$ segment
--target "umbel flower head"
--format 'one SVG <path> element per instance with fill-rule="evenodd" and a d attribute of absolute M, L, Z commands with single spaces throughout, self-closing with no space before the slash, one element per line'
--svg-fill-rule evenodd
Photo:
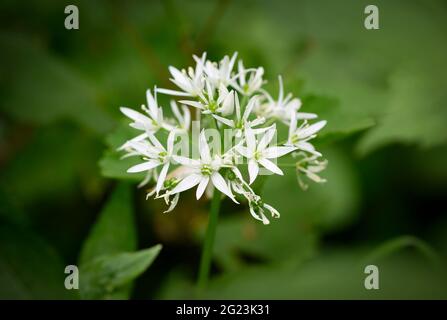
<path fill-rule="evenodd" d="M 140 112 L 125 107 L 121 108 L 122 113 L 133 121 L 129 125 L 140 132 L 136 137 L 124 143 L 119 149 L 126 152 L 125 157 L 140 157 L 142 162 L 128 169 L 129 173 L 143 172 L 147 175 L 140 185 L 152 184 L 147 197 L 163 198 L 168 206 L 167 212 L 172 211 L 179 202 L 180 193 L 194 188 L 197 200 L 205 195 L 210 198 L 216 189 L 236 203 L 247 202 L 250 214 L 264 224 L 269 224 L 269 217 L 277 218 L 281 215 L 275 208 L 263 202 L 261 197 L 255 193 L 251 186 L 260 174 L 271 174 L 284 175 L 278 159 L 288 154 L 294 159 L 299 185 L 307 189 L 303 176 L 317 183 L 326 182 L 316 174 L 325 169 L 327 162 L 310 142 L 326 124 L 325 120 L 315 121 L 317 114 L 299 112 L 302 100 L 289 94 L 285 95 L 282 79 L 279 75 L 279 92 L 277 100 L 262 87 L 265 83 L 263 67 L 246 68 L 241 60 L 237 61 L 237 53 L 218 62 L 207 60 L 205 52 L 201 57 L 194 56 L 195 66 L 180 70 L 173 66 L 169 67 L 172 82 L 177 89 L 155 88 L 146 92 L 147 105 L 143 105 Z M 174 117 L 166 117 L 157 99 L 158 93 L 172 97 L 170 105 Z M 286 126 L 288 134 L 282 143 L 278 143 L 278 126 Z M 195 121 L 191 115 L 191 109 L 195 109 Z M 246 177 L 240 172 L 248 172 Z"/>

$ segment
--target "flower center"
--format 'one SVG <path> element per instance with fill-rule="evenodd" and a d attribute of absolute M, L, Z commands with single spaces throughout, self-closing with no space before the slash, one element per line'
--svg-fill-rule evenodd
<path fill-rule="evenodd" d="M 210 100 L 212 101 L 209 101 L 208 105 L 208 109 L 212 112 L 214 112 L 212 113 L 216 112 L 218 106 L 216 102 L 214 100 Z"/>
<path fill-rule="evenodd" d="M 172 190 L 178 183 L 178 180 L 175 178 L 172 178 L 165 180 L 163 186 L 164 184 L 164 188 L 168 190 Z"/>
<path fill-rule="evenodd" d="M 163 151 L 158 154 L 159 158 L 160 161 L 163 162 L 164 162 L 167 155 L 167 152 L 165 151 Z"/>
<path fill-rule="evenodd" d="M 204 175 L 211 175 L 213 171 L 211 167 L 211 166 L 204 164 L 206 165 L 202 165 L 201 170 L 201 174 Z"/>
<path fill-rule="evenodd" d="M 298 142 L 299 140 L 299 138 L 297 134 L 293 134 L 291 138 L 291 139 L 292 144 L 294 144 Z"/>
<path fill-rule="evenodd" d="M 256 151 L 254 154 L 255 161 L 256 160 L 260 160 L 262 157 L 262 153 L 260 151 Z"/>

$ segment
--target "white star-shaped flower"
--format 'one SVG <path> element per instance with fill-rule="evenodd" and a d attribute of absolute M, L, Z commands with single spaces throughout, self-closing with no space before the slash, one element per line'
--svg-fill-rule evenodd
<path fill-rule="evenodd" d="M 233 113 L 234 107 L 234 98 L 233 91 L 229 91 L 223 84 L 220 85 L 219 90 L 214 90 L 213 86 L 207 81 L 206 84 L 207 91 L 199 101 L 185 100 L 181 100 L 178 102 L 200 109 L 203 114 L 210 114 L 214 116 L 218 113 L 224 115 L 228 115 Z"/>
<path fill-rule="evenodd" d="M 167 130 L 173 129 L 171 125 L 164 121 L 162 108 L 158 106 L 156 94 L 157 90 L 155 87 L 153 96 L 149 88 L 146 92 L 147 102 L 147 106 L 143 105 L 141 107 L 142 109 L 147 115 L 141 113 L 129 108 L 125 107 L 120 108 L 121 112 L 134 121 L 129 125 L 138 130 L 154 132 L 158 131 L 161 127 Z"/>
<path fill-rule="evenodd" d="M 289 127 L 289 131 L 287 145 L 291 146 L 295 146 L 299 149 L 311 153 L 315 155 L 321 156 L 321 153 L 315 150 L 315 147 L 311 143 L 307 142 L 315 137 L 316 137 L 316 133 L 322 129 L 326 125 L 327 121 L 323 120 L 310 125 L 306 121 L 297 129 L 297 123 L 296 114 L 293 114 L 291 118 L 291 122 Z"/>
<path fill-rule="evenodd" d="M 128 146 L 144 156 L 147 161 L 132 167 L 127 170 L 128 173 L 134 173 L 146 171 L 149 171 L 157 167 L 162 166 L 160 173 L 157 178 L 156 190 L 157 194 L 161 189 L 166 178 L 169 168 L 171 159 L 173 155 L 173 147 L 176 133 L 173 129 L 169 134 L 167 141 L 167 147 L 165 148 L 152 133 L 148 132 L 147 134 L 152 144 L 146 141 L 138 141 L 130 143 Z"/>
<path fill-rule="evenodd" d="M 239 101 L 238 95 L 231 92 L 234 97 L 233 101 L 235 106 L 236 116 L 236 120 L 232 120 L 216 115 L 214 116 L 217 120 L 232 128 L 236 130 L 235 136 L 240 137 L 247 126 L 253 129 L 255 133 L 259 133 L 264 131 L 268 129 L 268 128 L 257 129 L 253 128 L 262 124 L 265 122 L 265 118 L 258 117 L 253 120 L 248 120 L 251 114 L 253 109 L 258 102 L 258 96 L 253 96 L 248 102 L 243 114 L 241 116 L 241 107 Z"/>
<path fill-rule="evenodd" d="M 171 80 L 181 91 L 161 88 L 157 90 L 159 92 L 174 96 L 178 96 L 197 97 L 202 95 L 202 90 L 204 89 L 205 83 L 203 76 L 203 70 L 206 58 L 206 53 L 204 53 L 200 59 L 196 56 L 193 57 L 197 62 L 195 69 L 191 67 L 186 70 L 184 69 L 180 70 L 170 65 L 169 70 L 172 76 Z"/>
<path fill-rule="evenodd" d="M 273 99 L 271 95 L 263 89 L 262 91 L 267 101 L 264 103 L 259 105 L 255 112 L 260 115 L 266 118 L 276 118 L 282 121 L 287 124 L 289 123 L 292 114 L 296 114 L 298 119 L 312 119 L 317 118 L 317 114 L 309 113 L 297 112 L 301 107 L 302 103 L 300 99 L 291 97 L 293 96 L 290 93 L 284 96 L 284 90 L 282 78 L 281 76 L 278 77 L 279 83 L 279 92 L 277 100 Z"/>
<path fill-rule="evenodd" d="M 208 79 L 214 87 L 218 87 L 222 84 L 227 87 L 232 81 L 232 72 L 235 62 L 237 55 L 236 51 L 230 59 L 227 55 L 218 63 L 209 61 L 205 61 L 204 67 L 204 71 L 206 74 Z"/>
<path fill-rule="evenodd" d="M 267 130 L 258 143 L 256 139 L 255 134 L 251 128 L 246 128 L 245 133 L 246 147 L 242 146 L 238 146 L 236 149 L 241 155 L 248 159 L 249 183 L 252 184 L 259 172 L 259 165 L 261 165 L 270 171 L 276 174 L 283 175 L 282 171 L 276 164 L 268 159 L 274 159 L 296 150 L 296 147 L 292 146 L 278 146 L 268 147 L 276 132 L 275 125 L 271 129 Z"/>
<path fill-rule="evenodd" d="M 179 193 L 192 188 L 198 185 L 196 192 L 196 198 L 200 199 L 204 192 L 210 182 L 214 185 L 214 187 L 226 195 L 235 202 L 238 203 L 235 199 L 225 180 L 219 172 L 222 166 L 222 160 L 217 157 L 212 158 L 208 144 L 206 140 L 204 129 L 199 136 L 199 147 L 200 159 L 192 159 L 181 156 L 174 156 L 174 160 L 184 166 L 190 168 L 190 174 L 181 180 L 171 192 L 171 194 Z"/>
<path fill-rule="evenodd" d="M 244 66 L 241 59 L 238 64 L 238 73 L 236 77 L 236 81 L 233 81 L 231 85 L 239 92 L 243 95 L 250 96 L 259 90 L 264 83 L 263 77 L 264 73 L 264 68 L 262 67 L 247 69 Z"/>

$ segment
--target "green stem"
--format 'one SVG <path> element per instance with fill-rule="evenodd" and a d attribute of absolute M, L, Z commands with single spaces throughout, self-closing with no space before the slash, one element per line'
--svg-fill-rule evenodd
<path fill-rule="evenodd" d="M 206 285 L 208 280 L 213 252 L 213 248 L 216 232 L 221 199 L 221 193 L 215 188 L 211 204 L 209 219 L 203 246 L 202 253 L 199 270 L 198 280 L 197 284 L 199 288 L 204 288 Z"/>

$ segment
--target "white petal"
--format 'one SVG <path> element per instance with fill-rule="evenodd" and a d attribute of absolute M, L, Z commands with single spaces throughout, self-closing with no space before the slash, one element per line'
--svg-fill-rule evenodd
<path fill-rule="evenodd" d="M 272 217 L 279 218 L 280 216 L 279 212 L 274 208 L 271 206 L 267 204 L 264 204 L 264 208 L 265 208 L 271 212 Z"/>
<path fill-rule="evenodd" d="M 249 152 L 249 150 L 245 147 L 241 146 L 237 146 L 235 149 L 236 151 L 246 158 L 250 158 L 254 155 L 253 154 Z"/>
<path fill-rule="evenodd" d="M 127 170 L 128 173 L 135 173 L 150 170 L 160 165 L 160 162 L 154 161 L 150 161 L 136 165 L 132 167 Z"/>
<path fill-rule="evenodd" d="M 133 149 L 140 154 L 145 156 L 150 157 L 152 156 L 154 151 L 157 152 L 153 147 L 149 147 L 149 145 L 145 143 L 141 142 L 128 141 L 127 146 L 125 147 Z"/>
<path fill-rule="evenodd" d="M 144 140 L 147 136 L 147 134 L 145 133 L 143 133 L 137 136 L 138 137 L 133 138 L 125 143 L 116 150 L 121 150 L 126 149 L 129 145 L 130 143 L 137 142 Z"/>
<path fill-rule="evenodd" d="M 179 193 L 192 188 L 198 184 L 199 184 L 203 176 L 199 174 L 191 174 L 180 181 L 177 185 L 171 192 L 171 194 L 174 194 Z"/>
<path fill-rule="evenodd" d="M 269 159 L 276 158 L 280 157 L 297 149 L 296 147 L 282 146 L 278 147 L 276 145 L 275 147 L 271 147 L 266 149 L 263 154 L 265 158 Z"/>
<path fill-rule="evenodd" d="M 314 134 L 319 131 L 326 125 L 327 121 L 323 120 L 311 125 L 308 127 L 304 129 L 299 131 L 298 135 L 299 139 L 303 139 L 308 137 Z"/>
<path fill-rule="evenodd" d="M 177 131 L 173 130 L 169 133 L 167 141 L 167 151 L 168 155 L 171 155 L 173 151 L 174 144 L 176 132 Z"/>
<path fill-rule="evenodd" d="M 172 66 L 169 66 L 169 70 L 174 79 L 175 82 L 183 89 L 184 89 L 189 86 L 188 80 L 184 73 L 183 73 L 176 68 Z"/>
<path fill-rule="evenodd" d="M 310 113 L 298 112 L 297 115 L 297 119 L 314 119 L 318 117 L 316 114 Z"/>
<path fill-rule="evenodd" d="M 278 76 L 279 84 L 279 95 L 278 99 L 279 103 L 281 103 L 283 99 L 284 92 L 283 85 L 282 76 L 280 75 Z"/>
<path fill-rule="evenodd" d="M 202 104 L 196 101 L 184 100 L 180 100 L 179 102 L 186 105 L 189 105 L 196 108 L 202 109 L 205 107 Z"/>
<path fill-rule="evenodd" d="M 276 127 L 272 127 L 274 128 L 268 130 L 263 136 L 260 141 L 257 148 L 259 150 L 264 150 L 271 141 L 273 138 L 276 132 Z"/>
<path fill-rule="evenodd" d="M 265 159 L 260 159 L 259 162 L 262 165 L 267 169 L 272 172 L 279 175 L 283 175 L 283 173 L 281 169 L 275 164 L 269 160 L 264 158 Z"/>
<path fill-rule="evenodd" d="M 156 99 L 157 98 L 153 96 L 149 88 L 146 92 L 147 102 L 148 104 L 148 108 L 153 119 L 157 119 L 158 117 L 158 107 Z"/>
<path fill-rule="evenodd" d="M 243 119 L 247 121 L 250 115 L 252 110 L 258 101 L 258 96 L 253 96 L 249 101 L 243 115 Z"/>
<path fill-rule="evenodd" d="M 321 153 L 317 152 L 312 144 L 308 142 L 304 141 L 301 141 L 296 144 L 296 145 L 298 149 L 309 152 L 313 154 L 321 156 Z"/>
<path fill-rule="evenodd" d="M 191 120 L 191 115 L 190 111 L 188 107 L 184 105 L 182 105 L 182 109 L 184 114 L 184 121 L 183 125 L 184 129 L 188 130 L 190 126 Z"/>
<path fill-rule="evenodd" d="M 316 174 L 310 171 L 306 171 L 306 176 L 310 179 L 317 183 L 323 183 L 327 181 Z"/>
<path fill-rule="evenodd" d="M 245 130 L 245 134 L 247 147 L 250 153 L 254 153 L 256 150 L 256 140 L 255 135 L 252 129 L 248 127 Z"/>
<path fill-rule="evenodd" d="M 266 225 L 270 224 L 270 222 L 267 218 L 263 213 L 261 213 L 262 221 L 264 225 Z"/>
<path fill-rule="evenodd" d="M 250 214 L 257 220 L 262 221 L 264 225 L 268 225 L 269 223 L 269 221 L 262 212 L 260 212 L 260 216 L 255 212 L 253 208 L 250 207 Z"/>
<path fill-rule="evenodd" d="M 174 197 L 171 201 L 171 203 L 169 207 L 165 212 L 164 210 L 164 213 L 168 213 L 172 211 L 176 206 L 178 202 L 180 194 L 179 193 L 174 196 Z"/>
<path fill-rule="evenodd" d="M 232 170 L 238 179 L 242 180 L 242 181 L 244 180 L 240 171 L 237 167 L 233 167 Z"/>
<path fill-rule="evenodd" d="M 241 118 L 241 110 L 238 96 L 239 95 L 235 94 L 235 104 L 236 116 L 237 120 L 240 120 Z"/>
<path fill-rule="evenodd" d="M 173 113 L 177 119 L 179 123 L 182 123 L 184 121 L 183 116 L 182 116 L 175 100 L 172 100 L 170 101 L 171 109 Z"/>
<path fill-rule="evenodd" d="M 211 175 L 211 179 L 214 186 L 220 191 L 226 195 L 235 202 L 238 203 L 234 198 L 234 197 L 226 182 L 219 172 L 215 172 Z"/>
<path fill-rule="evenodd" d="M 296 130 L 297 126 L 297 115 L 294 111 L 291 115 L 291 118 L 289 128 L 289 140 L 292 137 Z"/>
<path fill-rule="evenodd" d="M 236 59 L 238 53 L 236 52 L 235 52 L 232 57 L 229 63 L 228 70 L 228 75 L 226 76 L 230 76 L 232 70 Z"/>
<path fill-rule="evenodd" d="M 160 150 L 161 151 L 166 149 L 163 146 L 158 140 L 152 133 L 148 132 L 147 134 L 149 139 L 154 146 Z"/>
<path fill-rule="evenodd" d="M 228 115 L 233 113 L 234 107 L 234 91 L 231 91 L 230 93 L 226 95 L 223 101 L 222 106 L 220 109 L 220 112 L 224 115 Z"/>
<path fill-rule="evenodd" d="M 250 123 L 250 127 L 254 127 L 262 124 L 265 122 L 265 118 L 263 117 L 258 117 L 252 121 L 248 122 Z"/>
<path fill-rule="evenodd" d="M 163 186 L 164 182 L 166 178 L 169 167 L 169 162 L 165 164 L 160 172 L 160 173 L 157 180 L 156 189 L 157 193 L 160 191 Z"/>
<path fill-rule="evenodd" d="M 249 180 L 249 184 L 252 184 L 254 180 L 255 180 L 257 176 L 259 171 L 259 167 L 257 163 L 254 159 L 250 159 L 248 162 Z"/>
<path fill-rule="evenodd" d="M 121 107 L 120 110 L 121 112 L 131 119 L 137 122 L 151 122 L 151 119 L 148 117 L 132 109 L 124 107 Z"/>
<path fill-rule="evenodd" d="M 263 219 L 256 213 L 252 207 L 250 207 L 249 211 L 250 213 L 256 220 L 263 221 Z"/>
<path fill-rule="evenodd" d="M 211 157 L 210 150 L 208 144 L 206 140 L 204 128 L 202 131 L 199 137 L 199 151 L 201 160 L 205 162 L 211 162 Z"/>
<path fill-rule="evenodd" d="M 152 176 L 152 172 L 148 172 L 143 180 L 139 183 L 137 187 L 140 188 L 144 186 L 149 183 L 149 182 L 151 179 L 153 175 Z"/>
<path fill-rule="evenodd" d="M 200 161 L 182 156 L 173 155 L 173 159 L 180 164 L 185 166 L 192 167 L 196 167 L 200 165 Z"/>
<path fill-rule="evenodd" d="M 213 117 L 219 121 L 230 127 L 234 127 L 234 121 L 232 120 L 230 120 L 226 118 L 213 114 Z"/>
<path fill-rule="evenodd" d="M 196 193 L 196 199 L 199 200 L 203 194 L 209 182 L 209 176 L 207 176 L 202 178 L 197 188 Z"/>
<path fill-rule="evenodd" d="M 189 93 L 188 93 L 180 91 L 173 90 L 160 88 L 157 88 L 157 92 L 158 92 L 169 95 L 176 96 L 193 96 Z"/>

